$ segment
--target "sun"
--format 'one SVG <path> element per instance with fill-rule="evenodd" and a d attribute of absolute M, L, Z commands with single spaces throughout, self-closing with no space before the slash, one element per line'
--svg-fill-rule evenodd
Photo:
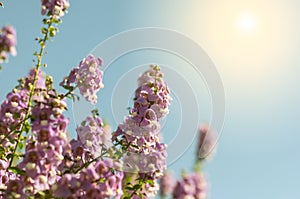
<path fill-rule="evenodd" d="M 255 17 L 251 15 L 247 14 L 243 14 L 239 16 L 237 22 L 237 26 L 240 31 L 249 33 L 254 31 L 256 27 L 257 22 L 256 21 Z"/>

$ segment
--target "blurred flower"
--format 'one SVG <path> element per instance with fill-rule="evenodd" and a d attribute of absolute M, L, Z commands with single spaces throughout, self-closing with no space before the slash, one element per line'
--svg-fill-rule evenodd
<path fill-rule="evenodd" d="M 192 174 L 184 176 L 182 180 L 177 182 L 173 192 L 173 198 L 176 199 L 205 199 L 207 195 L 207 184 L 203 174 L 196 173 L 192 173 Z"/>
<path fill-rule="evenodd" d="M 4 26 L 1 30 L 0 28 L 0 63 L 8 59 L 8 54 L 10 54 L 14 56 L 17 54 L 16 49 L 16 33 L 15 29 L 11 26 L 7 25 L 8 26 Z"/>
<path fill-rule="evenodd" d="M 166 171 L 163 176 L 160 180 L 160 194 L 161 196 L 165 196 L 171 194 L 173 191 L 175 187 L 176 183 L 176 182 L 171 172 L 170 171 Z"/>
<path fill-rule="evenodd" d="M 201 160 L 208 159 L 212 154 L 214 150 L 214 148 L 216 144 L 216 137 L 214 133 L 209 127 L 207 124 L 201 124 L 199 130 L 199 136 L 197 152 L 197 156 L 199 160 Z"/>

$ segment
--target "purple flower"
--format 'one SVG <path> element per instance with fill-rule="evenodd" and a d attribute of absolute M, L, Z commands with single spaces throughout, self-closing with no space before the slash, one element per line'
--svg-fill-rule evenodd
<path fill-rule="evenodd" d="M 56 197 L 69 198 L 77 198 L 83 195 L 81 193 L 80 191 L 81 189 L 81 184 L 79 180 L 79 176 L 78 175 L 70 174 L 64 174 L 57 182 L 57 183 L 52 186 L 51 190 L 53 191 L 53 195 Z"/>
<path fill-rule="evenodd" d="M 25 199 L 29 197 L 23 192 L 25 185 L 24 181 L 20 179 L 15 179 L 17 180 L 12 180 L 8 182 L 7 187 L 7 189 L 5 193 L 3 198 L 9 198 L 7 199 L 16 198 Z"/>
<path fill-rule="evenodd" d="M 7 95 L 6 100 L 3 101 L 0 107 L 0 132 L 1 142 L 2 146 L 6 149 L 8 149 L 8 147 L 13 147 L 15 144 L 14 140 L 17 136 L 18 135 L 12 132 L 13 129 L 18 130 L 20 130 L 21 126 L 20 125 L 21 121 L 24 120 L 25 117 L 28 100 L 29 99 L 28 94 L 26 90 L 19 90 L 15 89 Z"/>
<path fill-rule="evenodd" d="M 108 148 L 111 144 L 110 145 L 111 138 L 111 134 L 108 134 L 106 130 L 105 132 L 103 127 L 104 125 L 100 117 L 94 115 L 86 118 L 76 130 L 80 141 L 87 150 L 91 153 L 94 158 L 98 157 L 101 153 L 102 148 Z"/>
<path fill-rule="evenodd" d="M 188 198 L 199 199 L 205 199 L 207 194 L 207 184 L 203 174 L 196 173 L 192 173 L 192 174 L 182 177 L 184 178 L 180 181 L 178 181 L 174 189 L 173 194 L 173 198 L 176 199 L 184 199 Z"/>
<path fill-rule="evenodd" d="M 36 90 L 40 89 L 41 90 L 45 90 L 46 88 L 46 84 L 45 86 L 46 82 L 45 83 L 46 79 L 46 76 L 44 72 L 40 70 L 39 70 L 37 74 L 35 86 Z M 25 83 L 24 88 L 25 88 L 30 91 L 30 85 L 34 84 L 33 83 L 35 72 L 35 68 L 32 68 L 29 73 L 25 80 Z M 38 93 L 35 94 L 38 95 Z"/>
<path fill-rule="evenodd" d="M 34 95 L 34 105 L 31 111 L 31 128 L 32 134 L 27 141 L 24 158 L 18 165 L 19 169 L 25 171 L 26 176 L 23 180 L 26 188 L 23 192 L 29 195 L 34 195 L 41 191 L 49 190 L 52 185 L 56 183 L 58 175 L 61 175 L 60 166 L 63 162 L 65 153 L 70 149 L 69 143 L 67 141 L 66 128 L 69 122 L 69 121 L 62 113 L 65 109 L 66 103 L 52 90 L 48 91 L 44 89 L 37 94 L 41 96 Z"/>
<path fill-rule="evenodd" d="M 77 197 L 84 198 L 96 198 L 98 199 L 114 197 L 119 199 L 123 193 L 122 186 L 123 172 L 113 171 L 111 170 L 116 167 L 115 163 L 110 159 L 103 160 L 99 160 L 95 163 L 90 165 L 86 168 L 81 171 L 79 175 L 69 174 L 63 175 L 58 181 L 56 185 L 52 186 L 52 189 L 54 193 L 54 196 L 66 198 L 70 197 L 77 198 Z"/>
<path fill-rule="evenodd" d="M 25 110 L 27 107 L 27 102 L 29 97 L 27 95 L 26 91 L 22 90 L 21 91 L 17 90 L 14 90 L 14 91 L 8 94 L 5 101 L 1 104 L 0 115 L 0 120 L 4 127 L 5 126 L 9 127 L 13 126 L 16 127 L 19 122 L 24 119 L 25 115 Z"/>
<path fill-rule="evenodd" d="M 165 196 L 171 194 L 173 191 L 176 184 L 176 182 L 171 172 L 167 171 L 168 172 L 165 172 L 163 176 L 160 180 L 160 194 L 161 196 Z"/>
<path fill-rule="evenodd" d="M 163 173 L 166 168 L 166 145 L 160 142 L 160 128 L 159 119 L 169 113 L 168 106 L 171 102 L 171 98 L 169 94 L 169 90 L 162 78 L 162 74 L 158 66 L 153 66 L 152 68 L 141 75 L 138 82 L 138 87 L 135 92 L 134 107 L 130 110 L 130 114 L 125 118 L 123 123 L 119 125 L 117 131 L 113 133 L 112 140 L 116 145 L 120 145 L 125 148 L 124 165 L 124 169 L 126 172 L 126 176 L 131 176 L 142 179 L 151 181 L 153 183 L 144 183 L 143 188 L 139 189 L 133 198 L 138 198 L 139 194 L 145 195 L 145 198 L 151 198 L 156 194 L 159 188 L 157 181 L 163 174 Z M 135 181 L 133 185 L 137 182 Z"/>
<path fill-rule="evenodd" d="M 7 183 L 8 185 L 9 181 L 14 180 L 16 179 L 16 175 L 13 172 L 9 171 L 6 170 L 8 166 L 8 162 L 4 160 L 0 159 L 0 189 L 6 189 L 7 187 Z M 1 191 L 0 193 L 0 199 L 1 197 Z"/>
<path fill-rule="evenodd" d="M 92 55 L 89 55 L 81 61 L 78 67 L 74 69 L 70 72 L 69 76 L 64 78 L 63 82 L 60 83 L 60 85 L 66 88 L 70 87 L 72 85 L 70 84 L 75 84 L 79 89 L 80 90 L 80 94 L 85 97 L 85 99 L 93 104 L 97 104 L 97 95 L 96 95 L 99 90 L 104 87 L 103 82 L 102 84 L 103 72 L 98 67 L 102 65 L 102 61 L 100 58 L 96 58 Z"/>
<path fill-rule="evenodd" d="M 65 13 L 68 8 L 69 8 L 70 4 L 69 5 L 69 0 L 41 0 L 42 5 L 42 9 L 41 11 L 42 15 L 48 14 L 56 16 L 58 18 L 62 17 Z"/>
<path fill-rule="evenodd" d="M 215 135 L 211 129 L 210 130 L 207 124 L 201 124 L 199 128 L 199 135 L 197 153 L 197 157 L 199 160 L 203 160 L 208 158 L 210 157 L 212 153 L 216 143 L 216 139 Z"/>
<path fill-rule="evenodd" d="M 14 56 L 17 54 L 16 49 L 16 33 L 15 29 L 11 26 L 7 26 L 9 25 L 5 26 L 0 30 L 0 63 L 8 59 L 8 55 L 9 53 Z"/>
<path fill-rule="evenodd" d="M 2 140 L 2 144 L 4 147 L 13 146 L 12 140 L 16 138 L 17 134 L 13 133 L 11 129 L 20 130 L 21 126 L 21 121 L 25 120 L 26 111 L 28 111 L 29 90 L 33 83 L 34 71 L 33 68 L 29 74 L 26 78 L 20 80 L 20 85 L 7 95 L 5 100 L 2 103 L 0 107 L 0 136 L 6 139 Z M 38 71 L 37 79 L 35 87 L 37 92 L 34 93 L 33 100 L 42 103 L 52 103 L 54 99 L 50 99 L 48 94 L 44 92 L 46 88 L 45 85 L 45 75 L 42 71 Z M 64 111 L 65 106 L 65 102 L 61 102 L 61 104 L 53 106 L 51 104 L 51 112 L 59 109 Z M 41 110 L 40 108 L 37 110 Z"/>

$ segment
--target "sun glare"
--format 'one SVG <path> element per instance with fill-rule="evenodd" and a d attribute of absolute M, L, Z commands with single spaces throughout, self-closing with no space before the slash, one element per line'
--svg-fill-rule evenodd
<path fill-rule="evenodd" d="M 254 17 L 250 15 L 244 14 L 245 15 L 241 15 L 238 19 L 237 25 L 239 30 L 245 32 L 253 32 L 256 26 L 256 21 Z"/>

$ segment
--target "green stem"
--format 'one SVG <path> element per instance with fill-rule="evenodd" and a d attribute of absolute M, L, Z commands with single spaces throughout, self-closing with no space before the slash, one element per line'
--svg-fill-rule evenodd
<path fill-rule="evenodd" d="M 61 98 L 62 99 L 66 98 L 68 95 L 73 94 L 73 92 L 77 87 L 78 89 L 78 85 L 77 84 L 74 88 L 70 89 L 67 93 L 62 95 Z"/>
<path fill-rule="evenodd" d="M 194 171 L 198 173 L 201 173 L 202 172 L 202 168 L 203 162 L 202 160 L 197 160 L 195 163 L 194 167 Z"/>
<path fill-rule="evenodd" d="M 46 41 L 48 40 L 49 36 L 49 32 L 52 25 L 53 18 L 51 16 L 50 21 L 50 23 L 49 23 L 45 33 L 43 33 L 44 35 L 43 41 L 42 39 L 40 43 L 41 48 L 39 53 L 37 56 L 37 64 L 36 64 L 34 76 L 32 85 L 30 88 L 29 98 L 26 111 L 25 118 L 29 118 L 31 103 L 32 105 L 32 100 L 34 93 L 37 79 L 39 70 L 41 66 L 42 59 L 46 45 Z M 25 121 L 21 123 L 21 130 L 19 134 L 18 135 L 17 141 L 13 151 L 13 154 L 10 160 L 8 168 L 9 169 L 12 165 L 14 158 L 15 155 L 19 145 L 23 128 L 26 121 L 25 119 Z"/>
<path fill-rule="evenodd" d="M 82 170 L 82 169 L 86 168 L 92 163 L 96 161 L 100 158 L 104 156 L 107 152 L 106 150 L 105 152 L 101 153 L 103 152 L 100 153 L 102 154 L 97 157 L 85 163 L 79 168 L 74 172 L 75 174 Z"/>

